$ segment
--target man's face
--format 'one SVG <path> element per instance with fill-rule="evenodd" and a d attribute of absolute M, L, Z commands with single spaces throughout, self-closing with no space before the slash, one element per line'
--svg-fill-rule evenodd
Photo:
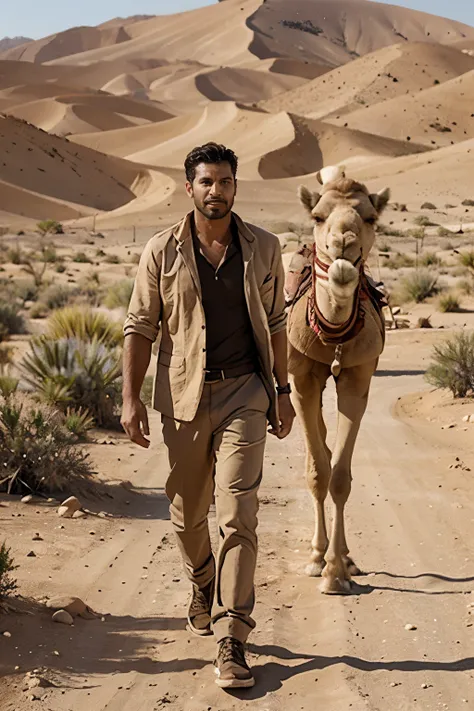
<path fill-rule="evenodd" d="M 211 164 L 201 163 L 196 166 L 195 177 L 193 183 L 186 182 L 186 190 L 189 197 L 193 198 L 195 206 L 200 213 L 210 220 L 218 220 L 226 217 L 233 207 L 236 193 L 236 183 L 229 163 L 224 162 L 217 164 Z"/>

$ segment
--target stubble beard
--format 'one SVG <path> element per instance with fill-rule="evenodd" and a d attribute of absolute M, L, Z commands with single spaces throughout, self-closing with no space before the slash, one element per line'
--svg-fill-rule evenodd
<path fill-rule="evenodd" d="M 220 203 L 214 206 L 210 205 L 194 203 L 197 210 L 207 219 L 212 221 L 224 219 L 231 212 L 234 202 L 233 200 L 230 204 L 226 203 Z"/>

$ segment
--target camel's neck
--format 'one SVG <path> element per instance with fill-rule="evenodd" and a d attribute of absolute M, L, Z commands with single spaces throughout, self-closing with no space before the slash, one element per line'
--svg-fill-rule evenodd
<path fill-rule="evenodd" d="M 340 259 L 330 264 L 318 258 L 321 266 L 316 265 L 316 301 L 321 315 L 330 323 L 336 325 L 346 323 L 351 317 L 360 279 L 360 270 L 345 260 Z"/>

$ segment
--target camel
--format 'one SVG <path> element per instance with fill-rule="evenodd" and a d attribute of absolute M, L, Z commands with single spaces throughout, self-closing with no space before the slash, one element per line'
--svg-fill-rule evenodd
<path fill-rule="evenodd" d="M 388 188 L 371 195 L 365 186 L 347 177 L 342 167 L 327 167 L 316 175 L 323 187 L 318 195 L 304 186 L 299 187 L 299 199 L 314 221 L 314 245 L 299 250 L 291 261 L 285 283 L 288 311 L 289 371 L 292 378 L 295 408 L 304 432 L 306 448 L 306 479 L 314 501 L 315 515 L 315 530 L 311 545 L 311 559 L 305 571 L 309 576 L 322 576 L 320 591 L 326 594 L 349 594 L 352 588 L 351 575 L 359 575 L 360 571 L 350 556 L 345 533 L 344 512 L 351 490 L 351 461 L 360 425 L 367 405 L 370 385 L 385 343 L 385 323 L 382 315 L 383 295 L 365 273 L 365 263 L 375 240 L 375 223 L 389 201 L 390 193 Z M 335 448 L 332 454 L 326 442 L 327 432 L 322 410 L 322 395 L 331 374 L 336 380 L 338 420 Z M 325 501 L 329 490 L 334 506 L 333 525 L 329 539 L 325 520 Z"/>

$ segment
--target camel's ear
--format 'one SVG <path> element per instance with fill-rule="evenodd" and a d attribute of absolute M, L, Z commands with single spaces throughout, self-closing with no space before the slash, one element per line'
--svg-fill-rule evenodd
<path fill-rule="evenodd" d="M 317 204 L 320 198 L 320 194 L 311 192 L 306 186 L 302 185 L 298 189 L 298 194 L 300 201 L 307 211 L 311 214 L 314 208 Z"/>
<path fill-rule="evenodd" d="M 386 188 L 375 194 L 371 194 L 369 197 L 374 207 L 377 211 L 379 215 L 381 214 L 386 207 L 389 201 L 390 197 L 390 188 Z"/>

